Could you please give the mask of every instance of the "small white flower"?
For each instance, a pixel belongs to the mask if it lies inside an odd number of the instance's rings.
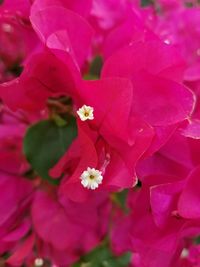
[[[36,258],[34,262],[34,265],[37,267],[39,267],[43,266],[44,262],[42,258]]]
[[[81,180],[81,184],[86,188],[94,190],[94,189],[98,188],[99,184],[101,184],[103,179],[102,172],[93,168],[88,167],[87,170],[82,173],[80,178]]]
[[[89,120],[93,120],[94,118],[93,112],[94,110],[93,108],[89,106],[83,105],[77,112],[77,113],[82,121]]]
[[[183,248],[181,255],[181,258],[187,258],[189,255],[189,250],[187,248]]]

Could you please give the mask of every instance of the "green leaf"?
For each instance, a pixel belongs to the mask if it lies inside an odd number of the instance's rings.
[[[185,6],[189,8],[192,8],[194,6],[193,2],[187,1],[189,2],[185,2]]]
[[[96,56],[91,63],[89,70],[89,73],[85,74],[84,77],[85,80],[98,80],[100,76],[101,71],[103,63],[102,57],[100,56]]]
[[[195,245],[196,244],[200,244],[200,236],[197,236],[194,240]]]
[[[54,180],[48,175],[49,171],[58,161],[64,154],[71,144],[74,139],[76,138],[77,134],[77,129],[76,122],[75,118],[71,117],[67,120],[67,124],[60,127],[58,125],[55,121],[51,120],[44,120],[37,123],[29,128],[24,139],[24,154],[34,170],[44,179],[46,179],[54,183]]]
[[[123,267],[128,266],[128,265],[130,262],[130,257],[131,257],[130,253],[127,253],[121,256],[116,257],[118,256],[113,255],[109,248],[107,244],[98,247],[91,252],[86,255],[83,256],[80,261],[74,264],[73,267]]]
[[[53,119],[57,125],[59,127],[63,127],[67,125],[67,121],[63,118],[57,114],[53,114]]]
[[[122,192],[112,193],[111,198],[112,202],[118,206],[126,213],[130,212],[129,211],[128,206],[127,208],[127,204],[126,202],[129,190],[127,189],[123,189],[125,190],[120,191]]]
[[[152,5],[154,0],[141,0],[141,6],[144,7],[150,5]]]
[[[86,74],[85,76],[84,74],[84,79],[87,80],[98,80],[98,76],[97,76],[90,74]]]
[[[120,205],[122,209],[126,212],[128,212],[128,209],[126,201],[127,200],[128,190],[126,189],[118,193],[116,193],[116,197],[119,202]]]
[[[90,72],[89,70],[90,75],[92,75],[96,77],[100,77],[101,69],[102,69],[103,61],[101,56],[96,56],[92,62],[90,68]]]

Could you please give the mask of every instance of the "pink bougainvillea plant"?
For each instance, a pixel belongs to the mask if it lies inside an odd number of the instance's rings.
[[[34,267],[200,267],[200,57],[200,1],[172,0],[5,0],[0,3],[0,219],[0,266]]]

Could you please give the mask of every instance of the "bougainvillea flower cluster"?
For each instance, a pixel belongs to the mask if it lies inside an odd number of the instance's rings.
[[[0,205],[0,266],[33,267],[162,267],[200,267],[200,56],[200,1],[152,0],[5,0],[0,2],[0,186],[1,190]]]

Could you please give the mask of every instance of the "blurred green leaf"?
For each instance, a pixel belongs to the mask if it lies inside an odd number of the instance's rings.
[[[109,248],[108,249],[108,245],[104,245],[98,247],[91,252],[86,255],[82,257],[80,261],[73,265],[73,267],[127,267],[130,262],[130,257],[131,257],[130,253],[127,253],[121,256],[117,256],[113,255]]]
[[[98,76],[97,76],[90,74],[86,74],[85,76],[84,74],[84,79],[87,80],[98,80]]]
[[[57,126],[62,127],[66,126],[67,124],[67,120],[66,120],[57,114],[53,114],[52,117],[53,115],[53,119],[57,125]]]
[[[90,68],[88,73],[84,75],[84,79],[87,80],[98,80],[100,76],[101,71],[103,63],[102,57],[100,56],[96,56],[93,60],[90,65]]]
[[[121,192],[113,193],[111,198],[113,202],[114,203],[118,206],[126,213],[129,211],[127,206],[126,199],[127,201],[127,197],[129,190],[127,189],[122,190]]]
[[[150,5],[154,4],[153,3],[153,0],[141,0],[141,6],[144,7]]]
[[[200,236],[197,236],[194,240],[195,245],[196,244],[200,244]]]
[[[192,8],[194,6],[193,2],[187,1],[189,2],[185,2],[185,6],[189,8]]]
[[[122,208],[125,210],[127,209],[126,201],[128,193],[128,189],[126,189],[122,191],[118,193],[117,192],[117,197]]]
[[[76,138],[77,134],[77,128],[75,119],[71,115],[66,124],[62,124],[58,125],[55,121],[51,120],[44,120],[37,123],[29,128],[24,139],[24,154],[34,170],[44,179],[46,179],[53,183],[57,182],[51,178],[48,173],[49,171],[57,162],[63,155],[69,147],[74,139]]]
[[[96,56],[92,62],[90,68],[90,72],[89,70],[90,75],[100,77],[101,69],[102,69],[103,61],[101,56]]]

